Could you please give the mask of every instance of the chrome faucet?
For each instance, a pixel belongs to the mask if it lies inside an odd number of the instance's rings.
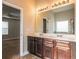
[[[57,35],[57,37],[62,37],[61,33],[60,35]]]

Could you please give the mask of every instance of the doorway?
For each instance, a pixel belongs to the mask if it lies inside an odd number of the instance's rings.
[[[22,36],[20,38],[21,31],[20,33],[21,29],[20,30],[21,26],[21,22],[20,19],[21,21],[20,17],[21,19],[20,14],[21,14],[20,10],[7,5],[3,3],[2,7],[3,5],[2,11],[3,9],[2,16],[2,55],[3,59],[9,59],[16,58],[15,55],[16,57],[17,55],[17,59],[20,57],[20,39]]]

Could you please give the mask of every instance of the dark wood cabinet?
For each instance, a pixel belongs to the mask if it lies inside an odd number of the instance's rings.
[[[37,37],[33,37],[29,36],[28,39],[28,48],[29,52],[37,56],[42,57],[43,49],[43,43],[42,38]]]
[[[34,41],[34,37],[28,36],[28,51],[33,54],[35,54],[34,50],[35,52],[35,46],[33,45],[35,45]]]
[[[43,39],[38,37],[36,37],[35,42],[36,45],[34,46],[36,46],[35,51],[36,55],[40,57],[42,57],[43,47]]]

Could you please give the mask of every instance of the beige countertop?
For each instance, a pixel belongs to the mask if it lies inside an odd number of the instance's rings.
[[[51,34],[39,33],[31,33],[26,36],[38,37],[51,39],[56,40],[61,40],[65,41],[76,42],[76,40],[75,35],[69,34]]]

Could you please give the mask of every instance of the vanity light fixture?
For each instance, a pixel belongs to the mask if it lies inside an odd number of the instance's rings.
[[[69,0],[63,0],[63,1],[56,3],[55,2],[52,6],[52,8],[58,6],[68,3],[69,3]]]
[[[41,9],[38,11],[44,11],[48,9],[48,5],[47,7]]]
[[[66,2],[64,3],[69,3],[69,0],[63,0]]]
[[[61,4],[69,3],[69,0],[65,0],[61,2],[63,3]]]
[[[68,2],[69,2],[69,0],[65,0]]]
[[[63,0],[63,1],[56,3],[55,2],[52,6],[48,6],[44,8],[42,8],[38,10],[39,12],[44,11],[49,9],[49,7],[53,7],[52,8],[63,5],[64,4],[69,3],[69,0]]]
[[[62,1],[62,4],[65,4],[66,2],[67,1]]]
[[[55,2],[54,6],[58,6],[57,2],[56,4]]]
[[[58,4],[59,5],[61,5],[60,1]]]

